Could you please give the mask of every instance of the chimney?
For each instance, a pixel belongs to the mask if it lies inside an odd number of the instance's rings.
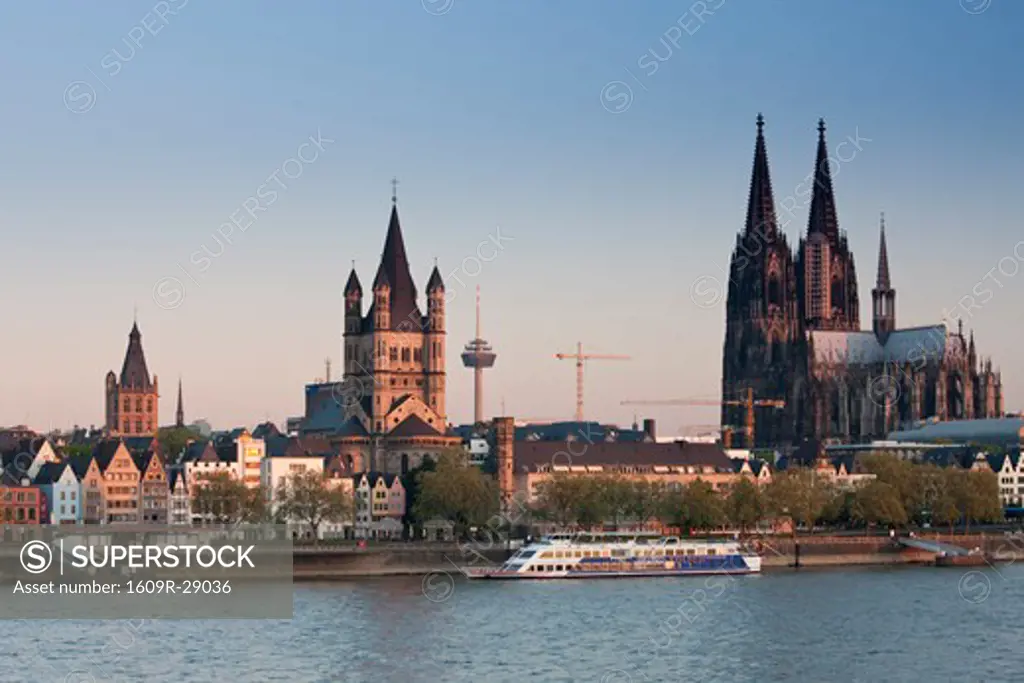
[[[515,494],[514,463],[514,451],[515,427],[513,417],[495,417],[494,421],[495,437],[495,445],[498,474],[498,481],[503,513],[509,514],[512,500]]]
[[[656,423],[654,419],[643,419],[643,431],[652,441],[656,441]]]

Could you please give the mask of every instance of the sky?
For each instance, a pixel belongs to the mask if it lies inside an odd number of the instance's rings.
[[[0,4],[0,62],[6,66],[0,154],[3,159],[0,222],[5,268],[0,269],[0,425],[26,423],[38,429],[103,423],[103,376],[121,366],[133,317],[137,317],[150,370],[161,379],[161,423],[173,423],[177,379],[183,380],[186,416],[226,428],[302,414],[304,384],[324,375],[326,357],[340,364],[343,286],[353,260],[365,286],[372,280],[384,239],[394,176],[406,246],[421,296],[436,258],[448,287],[448,419],[459,424],[472,418],[472,378],[457,356],[473,334],[474,288],[482,288],[483,332],[499,356],[485,378],[486,413],[554,420],[573,416],[576,371],[553,354],[574,351],[630,355],[628,362],[593,361],[586,367],[586,417],[623,424],[654,416],[663,435],[717,423],[714,407],[628,408],[623,399],[712,398],[719,396],[725,309],[719,287],[745,213],[757,114],[762,111],[777,208],[813,169],[818,117],[825,117],[841,229],[847,231],[859,274],[862,325],[869,327],[880,214],[884,210],[898,325],[938,323],[982,282],[991,293],[961,317],[1002,373],[1008,409],[1024,408],[1024,358],[1018,352],[1024,272],[1022,89],[1024,4],[1007,0],[864,0],[855,4],[748,0],[613,2],[409,0],[403,2],[132,0],[85,4],[39,0]],[[807,228],[807,199],[798,198],[778,213],[792,245]]]

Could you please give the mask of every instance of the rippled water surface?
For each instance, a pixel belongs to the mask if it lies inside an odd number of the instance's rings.
[[[293,621],[97,622],[1,621],[0,681],[153,681],[428,682],[528,681],[626,683],[637,681],[865,681],[1024,681],[1024,565],[977,571],[929,568],[809,571],[734,578],[725,577],[473,583],[436,576],[296,586]]]

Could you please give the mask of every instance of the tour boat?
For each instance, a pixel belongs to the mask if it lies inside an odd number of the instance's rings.
[[[672,576],[710,574],[745,574],[761,572],[761,557],[733,541],[695,540],[672,537],[651,538],[632,534],[561,534],[549,536],[521,548],[499,568],[467,568],[463,570],[467,577],[473,579],[533,579]]]

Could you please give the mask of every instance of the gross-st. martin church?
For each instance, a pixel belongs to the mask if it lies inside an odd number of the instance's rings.
[[[872,330],[860,330],[858,288],[853,255],[839,226],[826,143],[824,121],[820,122],[807,231],[794,255],[777,223],[764,135],[764,120],[759,114],[746,223],[737,239],[730,266],[723,361],[723,400],[737,400],[751,388],[754,399],[783,400],[786,406],[757,407],[754,446],[792,445],[806,438],[854,443],[883,437],[889,432],[928,419],[942,420],[999,417],[1003,410],[1001,375],[976,353],[973,331],[965,338],[962,323],[952,332],[944,323],[900,329],[896,324],[896,292],[891,283],[883,219],[881,226],[876,284],[872,292]],[[722,426],[735,428],[745,423],[745,406],[722,405]]]

